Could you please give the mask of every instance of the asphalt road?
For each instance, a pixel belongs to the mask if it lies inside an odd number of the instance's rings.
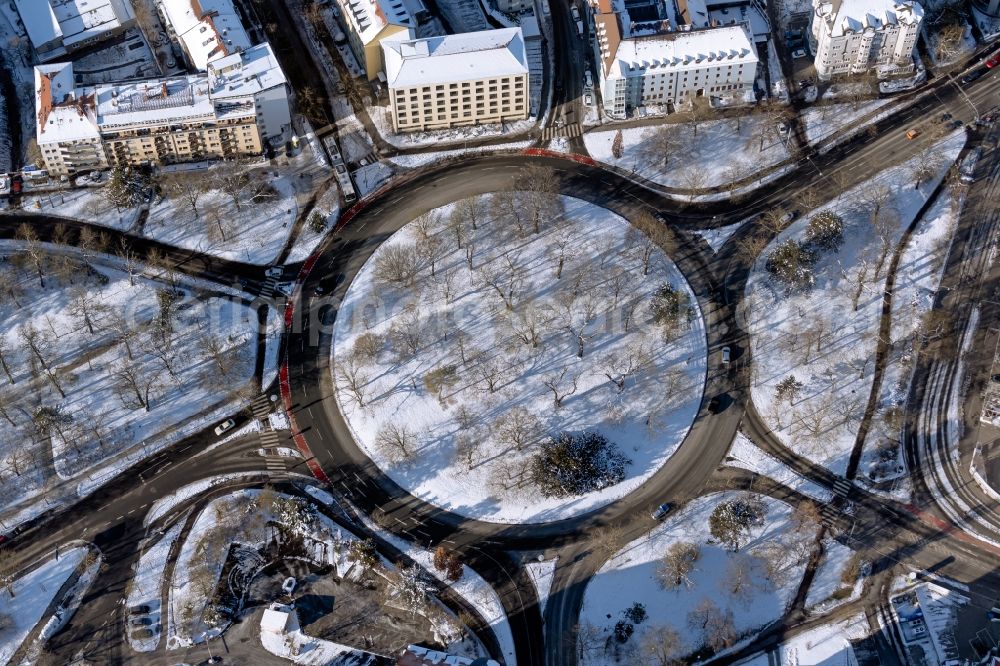
[[[683,229],[724,226],[776,205],[789,202],[805,186],[830,196],[891,165],[920,153],[931,141],[929,130],[910,142],[902,134],[915,124],[931,129],[931,118],[945,111],[970,120],[975,107],[1000,103],[1000,78],[992,74],[968,88],[968,99],[949,85],[880,125],[876,138],[859,138],[809,161],[736,208],[726,203],[685,207],[621,174],[566,160],[537,158],[560,176],[562,192],[605,207],[628,218],[644,207],[660,211],[680,233],[681,243],[674,257],[695,291],[704,314],[711,357],[703,409],[684,443],[664,468],[628,498],[581,517],[537,526],[510,526],[471,521],[414,499],[378,471],[353,443],[331,397],[329,358],[330,332],[338,301],[366,258],[392,232],[424,211],[474,194],[495,191],[512,181],[526,161],[523,157],[478,157],[424,170],[370,204],[341,231],[325,241],[318,264],[301,287],[297,311],[308,314],[288,336],[288,356],[296,420],[320,464],[329,473],[335,490],[368,512],[379,506],[397,521],[395,531],[422,543],[451,540],[501,592],[518,645],[520,664],[575,664],[575,625],[586,582],[604,560],[590,541],[599,525],[615,524],[627,534],[641,534],[653,525],[647,510],[663,500],[682,502],[706,490],[741,421],[756,440],[806,476],[832,488],[833,475],[789,454],[763,425],[746,398],[749,347],[737,313],[752,258],[741,253],[739,241],[754,230],[750,224],[716,253]],[[110,565],[81,611],[51,645],[57,656],[67,660],[80,650],[97,661],[113,663],[122,658],[118,603],[142,530],[140,515],[161,494],[210,474],[241,470],[260,471],[260,460],[242,456],[242,447],[255,448],[255,442],[242,442],[195,456],[209,444],[211,436],[204,434],[148,463],[149,476],[123,477],[75,507],[73,523],[51,520],[11,545],[24,561],[39,557],[71,539],[91,539],[105,550]],[[852,489],[853,514],[829,519],[844,530],[850,523],[856,544],[882,550],[885,562],[907,561],[922,568],[937,568],[984,591],[1000,590],[994,571],[996,554],[897,505]],[[516,550],[560,551],[560,563],[543,625],[533,587],[527,583]],[[260,269],[162,247],[190,273],[223,281],[239,275],[259,286]],[[746,352],[728,373],[719,368],[718,350],[724,343]],[[734,402],[718,416],[706,414],[707,397],[726,392]],[[312,298],[312,289],[320,282],[337,286],[330,297]],[[58,220],[29,216],[45,236]],[[9,238],[18,218],[5,215],[1,230]],[[127,239],[141,253],[156,245],[142,239]],[[983,240],[981,228],[968,242],[970,249]]]

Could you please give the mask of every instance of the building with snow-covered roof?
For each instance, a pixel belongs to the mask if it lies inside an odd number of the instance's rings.
[[[416,22],[410,13],[403,0],[337,0],[341,18],[351,50],[369,81],[379,78],[379,73],[384,71],[382,41],[390,38],[399,39],[414,39]]]
[[[132,7],[127,0],[13,0],[30,40],[41,62],[47,62],[99,41],[119,35],[135,24],[136,20]]]
[[[811,32],[817,75],[824,80],[838,74],[854,74],[875,71],[880,74],[911,71],[914,66],[914,55],[924,13],[921,4],[915,0],[813,0],[813,8]]]
[[[694,29],[689,25],[677,26],[670,18],[633,22],[625,7],[610,0],[597,0],[591,4],[594,11],[595,54],[599,67],[600,88],[605,112],[614,117],[624,117],[632,110],[645,105],[663,105],[669,108],[688,103],[698,96],[743,97],[752,90],[759,61],[754,41],[745,23],[726,26]],[[693,18],[699,15],[700,9],[683,4]]]
[[[525,45],[520,28],[507,28],[420,39],[383,41],[385,68],[394,128],[396,132],[446,128],[458,126],[519,120],[527,118],[529,113],[529,73]]]
[[[487,658],[471,658],[452,655],[421,646],[409,645],[396,659],[396,666],[500,666],[497,661]]]
[[[178,42],[190,66],[199,71],[205,71],[209,62],[216,58],[228,56],[249,48],[251,41],[231,0],[159,0],[158,7],[169,35]]]
[[[208,73],[89,87],[74,87],[72,64],[47,65],[35,68],[37,118],[36,137],[46,167],[53,175],[66,175],[119,163],[158,164],[262,154],[268,143],[283,143],[290,125],[286,82],[267,43],[228,58],[212,61]],[[278,101],[284,98],[285,109],[283,115]]]

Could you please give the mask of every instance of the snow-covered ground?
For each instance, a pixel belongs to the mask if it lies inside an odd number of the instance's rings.
[[[1,376],[5,429],[0,432],[0,458],[5,463],[0,482],[4,521],[10,526],[45,508],[35,500],[44,495],[46,507],[79,493],[75,484],[104,473],[105,466],[123,464],[126,458],[159,447],[214,407],[240,400],[232,392],[249,386],[256,353],[256,318],[240,301],[215,295],[178,278],[174,288],[177,298],[165,320],[161,318],[160,300],[168,293],[166,278],[137,264],[132,267],[133,275],[102,263],[98,255],[83,261],[75,251],[45,254],[42,279],[32,265],[16,266],[18,244],[6,243],[2,251],[7,260],[3,278],[8,301],[1,306],[0,341],[11,376]],[[170,321],[169,328],[157,328],[160,321]]]
[[[157,520],[168,514],[178,506],[189,499],[205,492],[214,487],[235,481],[249,480],[260,476],[260,472],[237,472],[217,475],[196,481],[180,488],[176,491],[159,499],[153,503],[143,521],[144,526],[149,526]]]
[[[876,111],[893,100],[887,99],[878,99],[854,104],[850,103],[838,104],[829,104],[811,107],[802,112],[799,117],[806,134],[806,140],[812,145],[833,137],[843,138],[841,130],[846,127],[850,127],[852,131],[856,131],[863,127],[859,121],[863,117]]]
[[[394,169],[386,163],[382,162],[375,162],[359,168],[351,173],[358,196],[362,198],[377,190],[394,176]]]
[[[745,222],[739,222],[722,227],[710,229],[703,229],[693,230],[693,232],[704,239],[709,245],[714,252],[718,252],[721,247],[742,227]]]
[[[764,524],[751,530],[744,546],[737,553],[723,548],[710,537],[709,518],[716,506],[739,495],[732,493],[718,493],[695,499],[648,534],[626,545],[598,571],[587,586],[580,616],[579,646],[582,666],[600,666],[625,663],[643,663],[639,657],[657,639],[675,630],[680,640],[674,656],[680,657],[700,648],[714,627],[730,637],[729,645],[783,615],[800,582],[813,538],[810,530],[797,532],[790,522],[790,509],[782,503],[761,496],[767,510]],[[683,542],[697,545],[699,554],[687,582],[666,590],[657,579],[658,564],[671,546]],[[612,636],[617,623],[628,622],[624,612],[635,604],[642,604],[648,617],[640,623],[631,620],[634,632],[624,643]],[[704,630],[703,619],[713,617]]]
[[[293,263],[303,261],[308,257],[323,239],[328,231],[334,228],[340,213],[340,189],[335,181],[331,181],[328,187],[317,200],[314,207],[309,211],[306,220],[295,239],[286,259],[286,263]],[[312,228],[310,221],[314,214],[323,218],[325,225],[323,231],[318,232]],[[270,382],[264,381],[265,386]]]
[[[891,337],[892,347],[882,382],[877,412],[871,429],[867,435],[865,452],[860,467],[860,479],[877,481],[896,480],[891,494],[900,501],[909,497],[909,486],[906,476],[905,458],[899,444],[901,423],[892,417],[893,411],[901,409],[908,393],[914,358],[914,336],[924,313],[931,308],[934,294],[941,279],[946,253],[964,197],[963,188],[947,187],[918,223],[900,259],[893,295]]]
[[[540,611],[543,616],[550,592],[554,576],[557,563],[557,559],[543,561],[528,561],[524,565],[535,586],[539,602]]]
[[[822,626],[799,634],[783,642],[777,651],[778,663],[790,666],[856,666],[858,662],[851,643],[871,634],[865,614],[861,613],[843,621]],[[738,662],[738,666],[769,666],[773,664],[769,653],[763,653],[755,657]]]
[[[183,200],[164,199],[154,203],[144,228],[144,236],[176,246],[219,256],[223,258],[257,264],[268,264],[274,261],[284,246],[299,211],[295,196],[298,178],[296,174],[283,171],[278,177],[268,176],[266,182],[276,190],[276,196],[259,201],[246,201],[242,196],[239,206],[225,193],[219,190],[212,190],[203,196],[197,217]]]
[[[769,478],[790,488],[806,495],[822,503],[829,502],[834,495],[831,491],[799,475],[780,461],[756,447],[744,434],[738,432],[729,451],[726,464],[730,466],[746,469]]]
[[[794,222],[761,254],[748,280],[746,304],[754,357],[753,401],[773,431],[795,452],[839,474],[844,473],[870,391],[886,273],[893,252],[903,232],[960,151],[966,138],[959,130],[934,146],[936,174],[915,190],[912,169],[927,157],[921,156],[886,171]],[[827,209],[843,218],[843,242],[839,250],[821,250],[812,269],[816,284],[810,288],[790,292],[765,269],[767,260],[776,247],[789,239],[803,242],[810,217]],[[778,400],[776,393],[778,384],[790,377],[803,384],[797,394]],[[872,222],[873,197],[880,197],[881,238]],[[878,260],[885,251],[881,268]]]
[[[456,144],[460,146],[463,142],[488,138],[496,138],[513,137],[530,131],[537,122],[532,118],[501,123],[493,123],[462,126],[452,128],[398,133],[394,131],[388,106],[369,106],[368,111],[373,124],[384,140],[399,148],[406,148],[446,146]]]
[[[589,131],[583,135],[587,151],[595,159],[635,173],[664,186],[685,189],[699,189],[722,185],[746,178],[788,159],[789,155],[784,143],[768,125],[771,121],[765,115],[753,115],[747,117],[699,122],[696,134],[689,123],[683,123],[622,129],[622,158],[615,158],[613,146],[618,130]],[[669,150],[665,151],[663,141],[653,139],[661,132],[667,132],[670,139]]]
[[[462,251],[448,246],[437,259],[435,277],[425,265],[412,286],[401,289],[381,283],[376,275],[381,258],[412,247],[417,233],[413,222],[381,245],[356,278],[344,298],[335,326],[333,351],[338,403],[362,449],[399,484],[423,500],[470,517],[500,522],[547,522],[578,514],[627,495],[660,468],[682,441],[699,406],[706,367],[705,334],[696,303],[684,279],[666,256],[623,220],[606,210],[566,196],[557,200],[565,210],[547,217],[538,236],[527,219],[524,238],[517,236],[513,220],[481,218],[476,232],[469,227]],[[579,496],[544,498],[530,481],[528,467],[542,440],[559,432],[599,431],[631,460],[622,482]],[[692,305],[689,323],[680,324],[676,338],[667,343],[651,319],[651,295],[665,283],[686,295]],[[427,372],[452,365],[454,375],[440,390],[428,388]],[[378,342],[374,356],[354,353],[360,335],[373,334]],[[391,423],[404,435],[402,451],[386,442]],[[431,236],[450,244],[452,230],[432,225]],[[509,312],[497,292],[507,293],[511,276],[515,287]],[[434,211],[440,221],[449,220],[453,205]],[[649,248],[648,275],[644,275],[643,248]],[[471,249],[474,269],[469,272],[464,249]],[[556,277],[561,252],[565,258],[561,278]],[[623,373],[628,376],[619,385],[608,380]],[[536,331],[534,347],[525,327]]]
[[[858,598],[861,593],[863,585],[863,576],[859,575],[853,581],[844,579],[854,551],[837,541],[827,538],[824,543],[824,554],[807,594],[806,605],[818,611],[827,611],[836,606]]]
[[[416,168],[431,164],[436,164],[446,159],[469,155],[473,155],[498,151],[515,151],[524,149],[531,145],[532,141],[523,141],[499,144],[491,146],[484,146],[465,149],[459,149],[439,151],[432,151],[393,156],[386,160],[398,168]]]
[[[121,231],[133,231],[140,214],[140,208],[130,208],[118,210],[110,203],[104,194],[102,187],[81,187],[50,192],[28,194],[22,198],[22,210],[29,213],[34,212],[87,221]]]
[[[145,548],[135,568],[126,603],[129,608],[139,605],[145,605],[150,607],[148,628],[153,632],[152,636],[143,638],[136,633],[129,633],[129,642],[133,650],[140,652],[150,652],[155,650],[159,642],[162,626],[167,621],[162,608],[162,589],[168,556],[172,546],[182,532],[187,514],[186,514],[151,546]]]
[[[61,552],[57,556],[49,559],[28,573],[14,579],[12,584],[13,596],[6,586],[0,588],[0,613],[4,616],[0,628],[0,662],[6,665],[31,631],[40,621],[61,587],[70,577],[87,556],[88,547],[75,547]]]

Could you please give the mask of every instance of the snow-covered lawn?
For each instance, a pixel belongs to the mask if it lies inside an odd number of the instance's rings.
[[[870,570],[870,567],[854,558],[854,551],[837,541],[827,538],[824,542],[824,554],[807,594],[806,605],[816,610],[825,612],[836,606],[858,598],[862,590],[864,577],[860,575],[863,565]]]
[[[839,104],[829,104],[811,107],[802,112],[799,117],[805,132],[808,143],[815,144],[832,137],[839,136],[842,128],[847,127],[854,129],[860,128],[859,119],[879,109],[893,100],[887,99],[879,99],[856,104],[851,103]]]
[[[368,195],[378,189],[392,178],[394,174],[394,169],[388,164],[384,162],[376,162],[363,166],[351,173],[358,196],[362,198]]]
[[[28,573],[15,579],[12,585],[14,595],[12,596],[6,586],[0,588],[0,613],[4,616],[0,628],[0,663],[6,664],[14,654],[30,632],[38,623],[62,586],[70,577],[84,560],[89,548],[77,547],[60,552],[58,558],[53,557]]]
[[[765,115],[753,115],[739,118],[699,122],[696,134],[688,123],[622,129],[622,158],[615,158],[613,147],[618,130],[594,131],[583,135],[588,152],[595,159],[635,173],[664,186],[686,189],[699,189],[722,185],[743,179],[788,159],[789,154],[781,138],[767,124],[771,122]],[[669,150],[665,151],[663,141],[653,139],[664,130],[670,137]]]
[[[790,488],[806,495],[821,503],[829,502],[834,495],[831,491],[799,475],[793,470],[780,461],[756,447],[744,434],[738,432],[730,448],[726,461],[726,465],[745,469],[767,477]]]
[[[793,666],[856,666],[858,662],[851,643],[868,637],[871,632],[865,615],[861,613],[843,621],[815,628],[797,635],[782,643],[776,655],[782,664]],[[763,653],[753,658],[739,662],[737,666],[769,666],[773,663],[768,653]]]
[[[198,203],[199,213],[196,218],[191,207],[182,200],[163,199],[153,204],[144,229],[144,236],[172,245],[215,255],[223,258],[257,264],[268,264],[274,261],[284,246],[298,213],[296,200],[297,174],[283,172],[277,177],[267,176],[267,183],[274,188],[276,195],[257,201],[247,201],[242,198],[238,206],[230,196],[219,190],[210,190]],[[204,177],[211,178],[210,172]]]
[[[544,616],[545,609],[550,592],[558,559],[543,561],[530,561],[525,563],[525,567],[535,586],[539,602],[540,613]]]
[[[433,147],[441,145],[460,144],[467,141],[488,138],[499,138],[519,135],[530,131],[537,122],[531,118],[509,122],[471,125],[445,129],[408,132],[394,132],[388,106],[373,105],[367,108],[369,115],[382,138],[398,148]]]
[[[94,222],[110,228],[122,231],[131,231],[139,217],[140,208],[131,208],[118,210],[107,200],[102,187],[78,187],[78,188],[42,193],[34,193],[24,196],[22,200],[22,211],[33,212]]]
[[[717,649],[730,645],[783,615],[800,582],[813,538],[812,530],[797,531],[790,520],[791,510],[784,504],[762,496],[766,513],[763,524],[752,528],[739,552],[725,549],[710,536],[709,519],[715,507],[740,495],[720,492],[694,500],[647,535],[628,544],[601,568],[587,586],[580,616],[581,627],[579,636],[582,666],[600,666],[625,663],[642,663],[640,656],[675,630],[680,644],[672,652],[676,658],[695,651],[714,636],[729,638],[716,644]],[[695,564],[681,584],[667,588],[661,585],[658,570],[661,560],[672,546],[679,543],[692,544],[698,549]],[[646,617],[640,623],[625,614],[635,604],[643,605]],[[616,624],[620,635],[631,634],[624,642],[615,637]],[[631,625],[633,633],[623,626]]]
[[[870,391],[886,273],[900,237],[959,152],[965,140],[965,132],[955,132],[933,148],[935,175],[915,190],[911,171],[924,155],[880,173],[876,178],[816,210],[809,211],[782,232],[760,256],[748,280],[746,310],[753,348],[754,370],[752,396],[758,409],[773,431],[794,451],[840,475],[845,471]],[[765,268],[773,251],[788,240],[804,243],[809,220],[821,211],[831,211],[843,219],[843,241],[838,250],[816,250],[816,260],[811,270],[815,281],[813,287],[789,290]],[[792,377],[802,385],[795,391],[777,397],[778,385]],[[877,230],[871,219],[876,208],[880,211]]]
[[[515,151],[527,148],[531,145],[532,141],[523,141],[499,144],[491,146],[484,146],[465,149],[459,149],[439,151],[432,151],[393,156],[386,160],[400,168],[418,168],[430,164],[436,164],[446,159],[469,155],[473,155],[498,151]],[[564,137],[556,137],[561,140]]]
[[[426,233],[446,245],[436,258],[434,278],[423,262],[412,286],[395,287],[376,276],[397,254],[412,251],[420,222],[408,224],[376,250],[347,292],[336,321],[333,350],[338,402],[361,448],[399,484],[422,499],[466,516],[498,522],[547,522],[589,511],[632,492],[663,465],[683,439],[699,406],[706,367],[705,336],[698,307],[683,277],[662,251],[618,216],[580,200],[562,197],[554,202],[565,210],[549,215],[536,236],[526,212],[524,235],[518,235],[514,219],[486,218],[484,206],[476,231],[466,226],[462,251],[451,245],[453,230],[431,222]],[[620,481],[580,495],[543,497],[530,477],[529,468],[543,441],[559,433],[594,431],[609,439],[630,460]],[[682,306],[674,337],[668,343],[652,320],[652,295],[667,284],[691,304]],[[443,223],[465,201],[433,212]],[[470,251],[473,270],[468,269],[466,250]],[[648,274],[644,274],[644,256],[648,256]]]
[[[16,523],[15,515],[44,493],[47,502],[57,502],[63,494],[77,494],[73,486],[60,486],[60,481],[81,480],[103,465],[159,444],[212,407],[239,399],[234,392],[249,386],[256,353],[256,316],[239,301],[204,291],[179,278],[173,288],[176,300],[165,306],[171,291],[166,278],[151,270],[147,278],[139,265],[132,266],[132,275],[102,263],[99,255],[84,261],[74,252],[41,253],[43,277],[39,280],[36,268],[7,243],[2,255],[4,298],[0,308],[0,345],[10,376],[0,374],[0,415],[6,426],[0,433],[0,458],[4,463],[0,484],[4,521]]]
[[[963,188],[947,187],[923,217],[910,237],[899,263],[893,296],[890,336],[892,348],[882,383],[876,417],[866,439],[865,455],[862,460],[859,478],[872,481],[896,480],[894,497],[905,500],[909,495],[904,456],[899,445],[901,425],[897,417],[908,393],[914,358],[914,337],[924,313],[931,308],[934,294],[940,281],[944,260],[964,197]]]
[[[180,535],[186,520],[182,517],[150,547],[144,550],[136,566],[126,602],[128,608],[143,604],[151,608],[148,616],[150,620],[148,627],[154,635],[144,638],[135,633],[129,633],[129,641],[133,650],[140,652],[154,651],[158,645],[163,624],[166,620],[162,607],[162,589],[166,565],[171,547]]]
[[[340,189],[336,182],[331,180],[326,190],[319,196],[313,208],[309,211],[306,220],[295,239],[286,259],[286,263],[293,263],[305,260],[323,239],[328,231],[334,227],[340,214]],[[313,229],[310,220],[315,214],[323,218],[325,226],[321,232]],[[270,382],[264,382],[265,386]]]

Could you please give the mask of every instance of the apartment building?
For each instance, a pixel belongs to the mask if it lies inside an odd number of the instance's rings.
[[[923,17],[923,7],[914,0],[899,1],[891,0],[814,0],[811,33],[817,73],[821,79],[828,79],[835,75],[875,72],[881,75],[912,70],[914,66],[913,60]]]
[[[93,87],[75,87],[71,63],[35,67],[37,122],[36,135],[46,168],[54,175],[66,175],[119,163],[158,164],[261,154],[269,143],[283,142],[290,126],[286,80],[268,43],[209,63],[208,73]]]
[[[671,109],[690,102],[697,97],[742,97],[752,90],[759,60],[753,38],[746,23],[716,27],[695,27],[700,19],[696,14],[689,18],[695,25],[682,23],[679,28],[671,17],[642,21],[633,21],[623,3],[616,4],[611,0],[597,0],[592,4],[595,40],[596,60],[600,65],[599,78],[604,110],[608,115],[621,118],[636,108],[647,105],[662,105]],[[682,3],[685,12],[689,5]]]
[[[403,0],[336,0],[340,11],[341,20],[351,49],[360,66],[364,69],[367,80],[373,81],[379,78],[379,74],[385,71],[381,41],[388,39],[414,39],[416,23]]]
[[[506,28],[422,39],[388,40],[382,41],[393,126],[396,132],[448,128],[458,126],[519,120],[527,118],[529,113],[529,72],[524,41],[520,28]]]
[[[48,62],[98,42],[121,34],[136,23],[135,15],[128,0],[14,0],[13,4],[16,8],[30,40],[41,62]]]
[[[984,35],[991,35],[1000,31],[1000,0],[973,0],[972,5],[973,13],[971,18],[978,26]]]
[[[169,36],[179,44],[189,67],[199,71],[205,71],[209,62],[216,58],[228,56],[251,47],[251,41],[231,0],[159,0],[157,6]]]

